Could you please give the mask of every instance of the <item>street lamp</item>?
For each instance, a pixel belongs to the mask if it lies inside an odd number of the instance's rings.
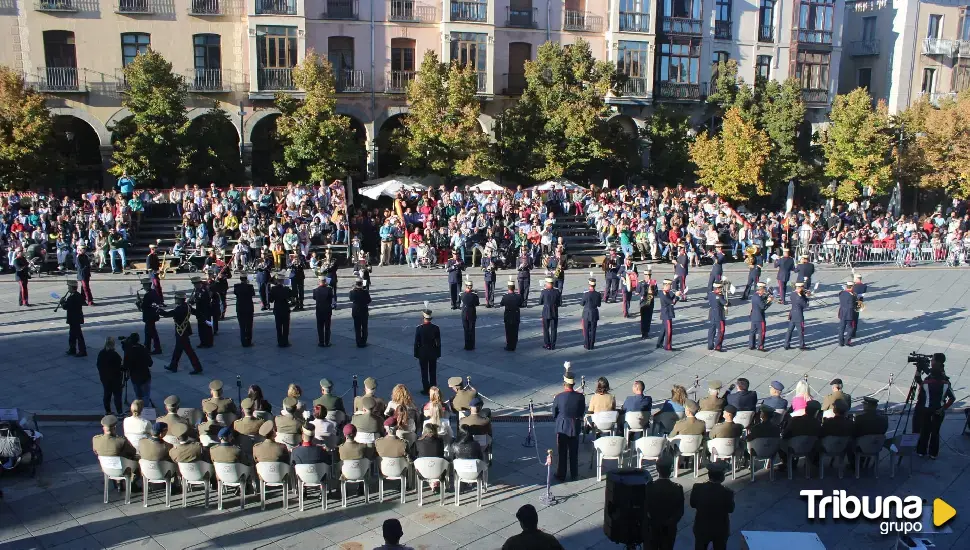
[[[245,138],[244,121],[245,112],[244,102],[240,99],[239,106],[239,110],[237,114],[239,115],[239,129],[240,133],[239,148],[240,162],[244,163]]]

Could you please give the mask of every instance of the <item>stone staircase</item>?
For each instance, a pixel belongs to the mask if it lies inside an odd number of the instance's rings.
[[[137,235],[130,244],[127,252],[131,268],[137,271],[145,270],[145,263],[149,250],[149,244],[156,243],[158,247],[159,258],[174,246],[177,229],[181,222],[180,218],[176,216],[169,216],[167,212],[160,212],[150,216],[146,214],[142,219]]]
[[[584,216],[567,215],[556,218],[556,227],[565,244],[573,268],[583,268],[601,264],[605,257],[605,247],[601,244],[594,228],[589,227]]]

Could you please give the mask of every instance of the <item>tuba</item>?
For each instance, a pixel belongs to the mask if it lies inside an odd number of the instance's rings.
[[[866,306],[864,301],[860,298],[856,298],[854,304],[854,311],[857,313],[862,312],[865,310]]]
[[[751,267],[755,266],[755,257],[758,251],[758,246],[752,245],[745,248],[744,253],[745,254],[744,263]]]

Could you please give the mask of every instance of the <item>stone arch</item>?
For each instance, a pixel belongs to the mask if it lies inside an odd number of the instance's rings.
[[[105,124],[85,110],[68,107],[60,107],[58,108],[50,108],[51,116],[71,116],[86,122],[94,131],[97,135],[99,140],[99,145],[103,147],[111,147],[111,133]]]
[[[261,120],[267,117],[280,115],[282,113],[277,109],[272,108],[268,109],[263,109],[255,111],[245,120],[245,127],[244,129],[245,141],[248,145],[252,143],[252,138],[253,130]]]
[[[276,183],[276,178],[273,168],[273,161],[282,159],[282,148],[275,135],[276,119],[282,114],[277,110],[271,110],[259,111],[252,116],[246,125],[247,143],[251,149],[251,172],[254,181],[260,183]]]
[[[367,122],[370,118],[364,110],[352,104],[338,104],[336,107],[336,113],[348,116],[355,125],[356,126],[359,122],[359,126],[364,129],[364,144],[369,143],[374,138],[373,131],[368,128]]]
[[[187,110],[187,118],[191,121],[210,112],[215,109],[223,110],[219,107],[198,107]],[[239,125],[239,120],[238,115],[234,116],[232,112],[228,112],[230,121],[237,132],[237,136],[242,136],[242,130]]]
[[[127,108],[122,108],[117,111],[106,121],[105,125],[109,130],[109,137],[108,144],[111,143],[110,139],[112,130],[111,132],[110,128],[111,128],[121,121],[133,115],[133,113]]]
[[[369,131],[368,125],[354,113],[359,111],[353,108],[347,109],[343,112],[338,108],[338,113],[348,117],[352,129],[354,133],[355,141],[360,149],[359,154],[359,161],[355,174],[353,170],[349,173],[357,181],[362,181],[366,178],[367,174],[368,154],[370,149],[369,145],[373,130]]]
[[[628,115],[622,114],[615,114],[607,120],[618,125],[627,133],[634,136],[638,136],[640,131],[644,126],[645,122]]]
[[[394,106],[389,106],[376,117],[374,124],[375,132],[379,133],[386,122],[391,119],[409,113],[409,108],[405,105],[396,105]]]
[[[53,147],[62,162],[61,169],[57,171],[56,177],[62,186],[80,189],[98,187],[102,184],[104,176],[104,160],[103,151],[107,150],[102,144],[101,129],[106,135],[110,144],[110,133],[95,119],[89,115],[82,117],[77,115],[83,111],[67,109],[52,110]]]
[[[379,126],[375,123],[376,132],[375,143],[378,148],[378,154],[376,170],[377,177],[384,177],[399,172],[401,167],[401,159],[393,150],[390,139],[393,131],[399,128],[403,128],[402,120],[406,113],[406,109],[402,111],[383,118]]]

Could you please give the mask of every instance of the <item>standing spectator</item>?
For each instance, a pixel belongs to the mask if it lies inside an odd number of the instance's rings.
[[[110,261],[113,274],[119,274],[123,272],[127,264],[126,257],[126,248],[128,244],[127,239],[113,227],[108,238],[108,243],[110,250]],[[120,270],[117,266],[116,257],[120,259]]]
[[[722,461],[715,461],[708,466],[709,482],[695,484],[691,492],[690,505],[696,510],[693,531],[695,539],[695,550],[706,550],[709,544],[713,545],[713,550],[724,550],[727,546],[727,541],[730,534],[730,514],[735,510],[734,491],[721,485],[725,478],[726,463]]]
[[[153,360],[147,349],[139,341],[139,333],[133,333],[123,342],[124,359],[123,364],[128,373],[137,399],[147,402],[153,407],[156,407],[150,395],[151,385],[151,373],[150,368],[153,364]]]
[[[122,416],[122,396],[123,380],[122,359],[115,349],[115,339],[107,336],[104,348],[99,353],[97,360],[97,366],[100,380],[103,387],[103,403],[106,416],[111,414],[111,406],[112,399],[118,416]]]
[[[516,513],[522,532],[509,538],[502,546],[502,550],[563,550],[563,547],[554,536],[538,529],[538,515],[534,506],[529,503],[520,507]]]
[[[133,193],[136,185],[135,179],[127,174],[126,170],[117,182],[117,186],[123,197],[126,201],[132,198]]]
[[[399,544],[400,540],[403,536],[403,529],[399,520],[393,518],[383,521],[382,532],[385,544],[375,548],[375,550],[413,550],[413,548]]]
[[[645,489],[645,500],[643,528],[643,539],[647,547],[656,550],[672,550],[676,539],[678,523],[683,516],[685,501],[683,487],[679,484],[670,480],[673,461],[669,456],[664,456],[656,464],[658,479],[649,481]]]

